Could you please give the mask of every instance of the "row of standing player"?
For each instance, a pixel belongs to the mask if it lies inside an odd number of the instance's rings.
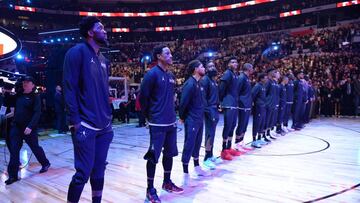
[[[254,103],[254,122],[252,147],[258,148],[271,141],[267,138],[276,139],[271,132],[277,125],[276,133],[283,134],[288,131],[287,125],[293,103],[294,103],[293,129],[299,129],[303,127],[304,105],[308,99],[302,80],[303,72],[297,73],[298,79],[293,83],[294,77],[290,75],[281,77],[281,84],[277,83],[280,78],[279,71],[270,67],[266,72],[258,75],[258,82],[252,89],[249,77],[253,72],[253,66],[248,63],[244,63],[242,72],[238,77],[238,60],[232,56],[227,63],[228,68],[221,77],[219,86],[215,79],[217,72],[215,65],[211,61],[206,64],[207,71],[199,60],[192,60],[187,67],[188,78],[184,84],[182,90],[179,108],[179,122],[184,124],[185,140],[181,159],[183,167],[183,186],[196,186],[196,182],[190,176],[188,168],[191,157],[193,157],[195,173],[199,176],[208,176],[212,174],[199,165],[199,154],[202,140],[204,120],[205,120],[205,155],[204,164],[208,169],[213,169],[224,160],[232,160],[233,156],[239,156],[254,148],[247,148],[243,142],[253,103]],[[178,155],[176,142],[177,137],[176,133],[177,125],[174,104],[174,97],[175,77],[168,68],[172,63],[172,57],[170,49],[164,45],[154,47],[153,54],[158,63],[145,76],[141,86],[140,98],[142,110],[149,123],[150,139],[150,146],[144,157],[147,161],[146,167],[147,171],[147,188],[146,199],[150,202],[161,202],[154,187],[154,179],[156,166],[163,148],[163,155],[164,179],[162,187],[166,191],[174,193],[183,193],[183,188],[176,186],[170,179],[173,162],[173,157]],[[219,117],[218,105],[223,109],[224,113],[223,144],[220,158],[213,155],[214,138]],[[235,141],[236,149],[231,148],[232,138],[238,120]]]

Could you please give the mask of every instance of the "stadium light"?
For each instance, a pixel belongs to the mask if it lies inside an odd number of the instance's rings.
[[[21,54],[17,54],[16,57],[17,60],[23,60],[24,58]]]

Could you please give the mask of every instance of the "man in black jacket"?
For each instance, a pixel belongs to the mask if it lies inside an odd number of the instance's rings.
[[[204,164],[207,168],[211,169],[215,169],[216,165],[222,162],[222,158],[216,158],[213,154],[213,150],[216,127],[219,120],[218,106],[219,104],[219,96],[218,85],[216,81],[217,70],[213,61],[208,61],[206,65],[206,75],[202,78],[200,82],[204,90],[203,98],[204,102],[205,120],[205,151]]]
[[[140,96],[141,110],[148,121],[150,134],[150,145],[148,150],[144,157],[147,162],[146,166],[147,176],[147,186],[146,197],[149,202],[156,203],[161,202],[154,187],[154,181],[156,166],[163,148],[163,157],[162,162],[164,169],[164,178],[162,188],[166,191],[174,193],[182,193],[183,189],[175,185],[171,180],[171,174],[173,162],[173,157],[178,156],[177,141],[177,131],[175,107],[175,77],[169,69],[172,62],[172,55],[170,49],[164,45],[159,45],[154,47],[153,54],[154,60],[157,60],[157,65],[151,68],[145,75],[141,85],[140,91],[141,97]]]
[[[100,47],[107,44],[107,37],[105,29],[100,20],[95,17],[85,17],[80,24],[80,34],[85,38],[85,42],[79,44],[71,48],[66,54],[64,64],[64,68],[63,83],[66,105],[74,149],[74,163],[76,171],[69,186],[68,194],[67,198],[68,202],[78,202],[80,198],[82,191],[89,178],[92,190],[92,202],[101,202],[104,181],[104,175],[107,162],[106,162],[109,146],[114,136],[111,123],[111,109],[109,103],[109,80],[108,76],[109,70],[109,64],[105,57],[100,52]]]
[[[264,132],[266,124],[266,94],[265,83],[266,85],[268,79],[266,74],[261,72],[258,76],[258,82],[252,89],[252,101],[254,102],[253,121],[253,141],[251,145],[252,147],[257,148],[261,148],[261,144],[262,145],[266,144],[266,142],[261,140],[261,135],[265,133]],[[255,136],[258,135],[258,137]]]
[[[8,185],[20,180],[18,178],[18,171],[20,163],[19,156],[22,145],[24,140],[29,146],[35,156],[42,166],[41,170],[38,172],[42,173],[46,172],[50,168],[50,163],[46,157],[43,149],[40,147],[38,142],[37,127],[41,112],[41,108],[40,97],[34,93],[35,87],[35,80],[31,77],[27,76],[23,81],[23,93],[17,96],[16,100],[15,111],[14,115],[13,122],[10,133],[10,160],[8,168],[9,179],[4,182]]]
[[[239,156],[243,153],[232,148],[231,147],[232,139],[235,127],[236,127],[238,104],[238,92],[239,92],[237,88],[238,84],[238,78],[237,74],[238,66],[238,62],[236,57],[230,57],[226,64],[228,69],[224,73],[220,80],[219,91],[219,95],[221,103],[221,106],[224,112],[224,118],[223,139],[221,157],[224,160],[233,160],[232,156]]]
[[[243,144],[245,134],[247,129],[249,119],[251,112],[252,103],[251,88],[250,78],[249,78],[252,74],[254,70],[253,69],[253,65],[249,63],[245,63],[243,66],[243,72],[240,74],[239,79],[238,89],[239,93],[239,98],[238,105],[239,103],[238,118],[238,124],[236,130],[235,148],[240,151],[242,152],[246,152],[251,150],[251,148],[246,148],[244,142]]]
[[[277,139],[270,134],[270,133],[273,129],[276,123],[277,113],[278,113],[279,101],[279,88],[277,82],[280,76],[279,71],[276,69],[271,67],[267,69],[268,78],[268,82],[265,84],[266,94],[266,134],[269,138],[273,139]],[[267,142],[272,142],[264,134],[264,140]]]
[[[292,113],[292,109],[294,101],[294,82],[295,76],[291,73],[290,73],[287,75],[288,79],[289,79],[287,84],[285,85],[286,89],[286,104],[284,118],[283,124],[285,133],[286,132],[291,132],[292,130],[292,128],[288,128],[288,124]]]
[[[179,108],[179,116],[182,122],[184,122],[185,132],[185,138],[183,151],[182,156],[183,169],[184,175],[183,180],[184,186],[193,186],[189,173],[188,169],[188,165],[191,157],[193,157],[195,171],[198,176],[207,176],[211,174],[207,171],[203,170],[199,164],[199,153],[202,141],[204,112],[203,95],[203,88],[200,84],[200,80],[205,74],[205,69],[202,64],[199,60],[194,60],[189,63],[187,68],[187,72],[190,77],[186,81],[183,86]]]
[[[282,123],[284,122],[285,112],[286,114],[287,96],[287,90],[286,86],[289,80],[287,76],[283,76],[280,81],[279,90],[280,91],[279,94],[280,95],[278,113],[277,117],[276,132],[278,134],[284,135],[285,133],[285,132],[282,127]]]
[[[303,128],[303,124],[302,120],[304,112],[307,99],[307,96],[303,80],[304,76],[304,72],[300,71],[296,73],[297,79],[294,83],[294,106],[293,123],[292,128],[296,130],[300,130]]]

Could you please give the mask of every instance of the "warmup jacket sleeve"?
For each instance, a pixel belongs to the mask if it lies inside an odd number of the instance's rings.
[[[179,115],[180,119],[185,120],[187,115],[188,110],[188,106],[192,98],[192,95],[194,95],[194,91],[193,84],[189,82],[186,82],[183,87],[180,101],[179,110]]]
[[[154,82],[155,78],[152,76],[152,72],[147,72],[149,73],[145,74],[144,78],[141,84],[140,93],[141,97],[140,98],[140,102],[141,110],[144,116],[148,119],[149,119],[149,105],[151,94],[152,88],[153,90]]]
[[[79,85],[80,72],[82,57],[81,52],[75,49],[70,49],[67,53],[65,57],[63,69],[63,80],[64,92],[66,105],[69,117],[69,124],[71,125],[75,125],[80,123],[81,121],[79,111],[79,97],[78,99]]]
[[[257,85],[255,85],[252,89],[251,93],[252,97],[252,101],[256,101],[255,100],[257,97],[259,93],[260,89],[261,88]]]
[[[203,78],[200,82],[200,83],[204,90],[203,99],[204,107],[204,111],[208,113],[210,112],[209,106],[208,102],[210,95],[209,96],[210,86],[209,88],[210,83],[207,79]]]
[[[227,87],[230,83],[231,79],[232,79],[231,74],[229,71],[225,71],[224,75],[221,77],[219,87],[219,98],[221,102],[222,102],[226,94],[227,88]]]

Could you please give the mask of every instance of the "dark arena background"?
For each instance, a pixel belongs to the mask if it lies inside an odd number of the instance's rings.
[[[108,60],[109,88],[109,103],[112,113],[112,126],[114,134],[107,156],[104,188],[102,192],[102,202],[160,202],[228,203],[282,203],[303,202],[360,203],[360,195],[360,0],[347,1],[341,0],[178,0],[0,0],[0,202],[47,202],[67,202],[69,184],[74,174],[74,136],[69,128],[67,101],[63,91],[64,62],[67,51],[72,47],[87,40],[79,33],[79,23],[84,17],[93,16],[99,18],[105,29],[108,43],[100,48],[100,53]],[[183,189],[181,194],[166,191],[162,185],[164,174],[161,157],[157,166],[153,184],[157,191],[158,201],[149,190],[147,172],[147,161],[143,159],[149,148],[151,123],[145,120],[140,100],[140,87],[146,73],[156,67],[158,59],[153,57],[153,47],[163,44],[170,49],[172,60],[169,70],[174,76],[174,106],[176,114],[177,147],[179,154],[173,158],[171,181]],[[184,85],[189,76],[189,62],[198,59],[206,69],[211,60],[218,71],[213,80],[220,98],[214,109],[219,113],[219,121],[216,127],[213,145],[213,163],[206,162],[208,150],[204,126],[199,158],[201,173],[193,165],[192,158],[189,165],[190,179],[185,178],[182,160],[191,132],[185,136],[186,126],[194,124],[185,119],[185,126],[182,121]],[[258,76],[265,72],[271,80],[274,69],[280,75],[274,86],[287,88],[291,81],[295,84],[293,98],[284,102],[293,106],[288,112],[289,125],[278,118],[275,125],[268,126],[257,136],[256,130],[257,104],[254,94],[249,96],[251,117],[248,122],[240,113],[245,109],[239,106],[229,108],[222,104],[223,95],[230,91],[239,93],[235,100],[242,101],[243,86],[227,84],[225,75],[230,70],[227,61],[235,56],[239,67],[233,70],[233,80],[239,80],[247,74],[246,63],[251,64],[253,68],[247,79],[253,92],[258,82]],[[18,155],[20,159],[18,177],[12,181],[5,183],[12,176],[9,172],[10,157],[15,156],[13,131],[18,129],[16,120],[29,117],[25,112],[33,112],[32,106],[20,107],[24,84],[30,81],[35,84],[34,92],[40,99],[41,113],[38,118],[36,132],[29,135],[24,134],[20,144],[25,140]],[[242,142],[232,141],[232,149],[224,149],[223,136],[229,121],[227,114],[230,109],[239,113],[237,120],[233,120],[237,126],[245,125],[245,134]],[[29,147],[27,136],[33,136],[42,148],[50,164],[40,164],[33,147]],[[80,202],[97,202],[89,181],[81,195]],[[299,82],[304,93],[301,105],[296,100],[300,97]],[[236,130],[228,138],[239,139]],[[279,92],[277,110],[283,98]],[[304,110],[301,116],[297,110],[296,105]],[[265,92],[267,100],[271,91],[266,88]],[[21,114],[19,109],[30,108]],[[287,77],[289,83],[282,83]]]

